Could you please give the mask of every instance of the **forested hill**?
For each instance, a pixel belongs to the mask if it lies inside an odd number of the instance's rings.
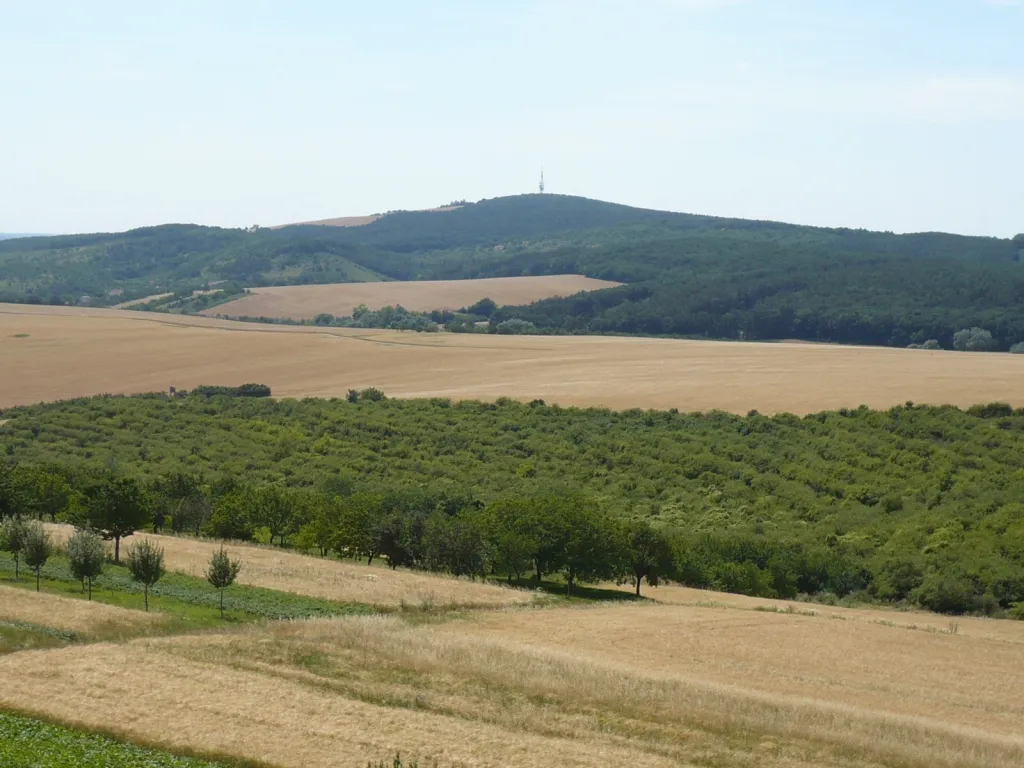
[[[629,283],[621,288],[500,310],[492,320],[518,318],[532,322],[539,332],[660,334],[739,339],[796,339],[903,346],[932,340],[949,348],[957,331],[976,326],[992,333],[991,348],[1004,349],[1024,340],[1024,235],[1006,239],[932,233],[901,235],[653,211],[575,197],[537,194],[491,199],[434,212],[392,212],[365,226],[344,228],[307,225],[255,231],[175,224],[123,233],[27,238],[0,242],[0,301],[74,303],[87,296],[93,305],[107,305],[163,292],[188,292],[215,284],[229,293],[260,285],[559,274],[569,272]]]

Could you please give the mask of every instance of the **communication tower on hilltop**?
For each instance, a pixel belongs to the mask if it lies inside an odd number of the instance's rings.
[[[539,193],[542,194],[545,192],[545,188],[544,173],[542,168],[538,188]]]

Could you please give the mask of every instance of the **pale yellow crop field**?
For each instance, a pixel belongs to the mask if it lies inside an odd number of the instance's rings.
[[[521,305],[548,298],[574,295],[580,292],[615,287],[618,283],[569,274],[565,275],[513,277],[460,280],[358,283],[253,288],[248,296],[202,311],[206,316],[253,317],[279,317],[299,320],[312,318],[321,313],[328,313],[338,316],[350,316],[357,306],[364,305],[373,310],[389,305],[413,311],[454,310],[471,305],[484,298],[490,298],[500,305]]]
[[[266,383],[279,397],[342,396],[351,388],[379,387],[389,396],[492,400],[502,396],[564,405],[647,408],[805,413],[864,404],[880,409],[905,402],[966,405],[996,400],[1024,406],[1024,356],[992,353],[965,353],[805,344],[714,342],[615,337],[500,336],[274,326],[140,312],[83,308],[0,305],[0,407],[105,393],[134,393],[209,384]]]
[[[549,767],[607,765],[652,766],[702,765],[798,768],[817,766],[928,768],[1009,768],[1024,763],[1023,624],[1014,639],[995,640],[807,616],[673,605],[629,604],[480,612],[447,622],[408,622],[396,616],[282,622],[225,632],[17,653],[0,659],[0,705],[172,748],[221,753],[291,767],[363,766],[399,752],[421,764]]]
[[[138,631],[158,626],[166,621],[166,615],[150,613],[56,595],[31,591],[17,587],[0,585],[0,620],[14,621],[90,634],[99,632],[114,627]],[[32,576],[26,568],[22,578],[31,582]]]

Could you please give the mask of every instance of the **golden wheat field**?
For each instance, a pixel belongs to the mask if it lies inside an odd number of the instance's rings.
[[[1024,762],[1024,700],[1018,695],[1024,682],[1024,625],[1016,624],[1017,637],[998,640],[797,614],[647,603],[514,609],[465,614],[450,621],[408,621],[403,615],[283,622],[208,634],[21,652],[0,658],[0,705],[170,748],[221,753],[292,767],[361,766],[396,752],[441,766],[774,766],[789,768],[819,766],[927,768],[938,766],[1010,768]]]
[[[217,384],[266,383],[280,397],[343,396],[349,388],[380,387],[388,396],[492,400],[501,396],[579,406],[659,408],[805,413],[864,404],[880,409],[905,402],[966,405],[997,400],[1024,406],[1024,356],[992,353],[964,353],[804,344],[715,342],[613,337],[502,336],[271,326],[193,317],[101,309],[0,305],[0,407],[105,393],[130,393]]]
[[[312,318],[321,313],[328,313],[338,316],[350,316],[357,306],[364,305],[373,310],[389,305],[415,311],[454,310],[469,306],[484,298],[490,298],[500,305],[523,305],[542,299],[613,287],[618,283],[569,274],[563,275],[432,281],[352,283],[253,288],[248,296],[202,311],[207,316],[223,315],[233,317],[279,317],[299,320]]]
[[[0,620],[15,621],[91,634],[116,626],[129,630],[139,630],[156,626],[164,622],[166,616],[142,612],[94,602],[90,602],[51,594],[31,592],[20,588],[0,585]]]

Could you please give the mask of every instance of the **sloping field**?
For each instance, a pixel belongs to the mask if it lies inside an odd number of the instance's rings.
[[[206,384],[266,383],[278,397],[344,396],[349,388],[380,387],[388,396],[494,399],[501,396],[579,406],[660,408],[805,413],[864,404],[881,409],[910,400],[920,403],[968,405],[996,400],[1024,406],[1024,356],[992,353],[965,353],[840,346],[689,341],[618,337],[489,336],[275,326],[117,310],[0,304],[0,408],[103,393],[160,391]]]
[[[0,620],[12,620],[88,634],[114,626],[135,630],[153,627],[165,622],[167,616],[156,613],[148,613],[95,602],[36,592],[20,588],[0,585]]]
[[[495,585],[447,577],[316,558],[287,552],[279,549],[234,543],[225,547],[230,556],[243,564],[237,583],[344,602],[360,602],[383,608],[394,608],[404,605],[415,608],[489,607],[530,604],[534,599],[531,593]],[[209,564],[211,553],[221,545],[217,542],[140,533],[125,541],[150,540],[164,549],[166,567],[171,570],[202,578]],[[74,530],[69,525],[48,525],[55,542],[63,543]]]
[[[350,316],[355,308],[362,304],[373,310],[389,305],[414,311],[453,310],[470,306],[483,298],[490,298],[499,305],[515,305],[528,304],[541,299],[574,295],[580,292],[615,287],[618,283],[590,278],[579,275],[556,275],[463,280],[358,283],[253,288],[250,295],[203,311],[207,316],[258,317],[283,317],[297,320],[310,319],[321,313],[328,313],[338,316]]]
[[[394,617],[363,617],[278,623],[237,632],[18,653],[0,660],[0,704],[161,745],[263,759],[280,766],[361,766],[399,751],[429,765],[516,766],[803,766],[1010,768],[1024,762],[1021,643],[920,632],[827,618],[665,605],[612,606],[490,612],[447,623],[409,624]]]

